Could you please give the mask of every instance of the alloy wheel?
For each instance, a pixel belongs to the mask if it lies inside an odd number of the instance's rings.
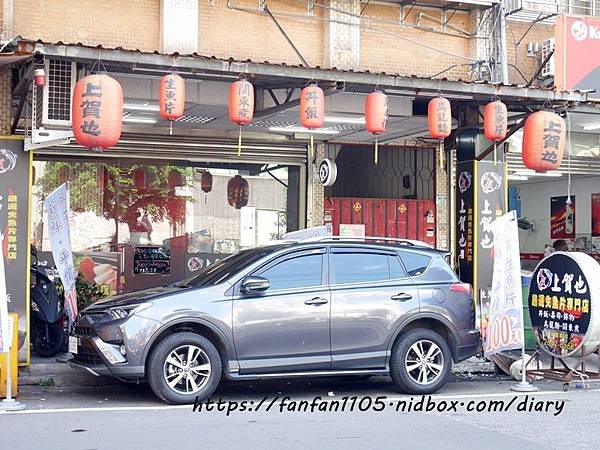
[[[211,363],[206,353],[199,347],[195,345],[182,345],[170,352],[163,365],[163,376],[168,386],[176,393],[186,395],[194,394],[200,391],[208,382],[211,372]]]
[[[443,352],[437,344],[429,340],[418,340],[411,346],[406,354],[405,361],[405,368],[407,373],[414,382],[420,385],[428,385],[434,383],[442,374],[444,366],[444,359]]]

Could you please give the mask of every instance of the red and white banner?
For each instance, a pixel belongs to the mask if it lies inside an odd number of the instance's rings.
[[[555,51],[554,56],[555,64],[555,85],[558,90],[581,90],[594,89],[595,93],[590,93],[589,98],[600,98],[600,18],[594,17],[565,15],[558,18],[555,27]]]
[[[65,310],[69,318],[69,322],[72,324],[76,318],[78,313],[76,289],[75,284],[76,276],[71,245],[69,218],[70,214],[69,199],[69,191],[66,183],[60,186],[47,197],[44,203],[44,207],[47,213],[47,221],[52,254],[64,288],[65,296]]]
[[[524,341],[524,328],[519,245],[518,229],[516,215],[513,211],[498,218],[491,223],[491,228],[494,235],[494,251],[495,255],[493,268],[492,287],[490,294],[489,317],[483,346],[485,355],[489,356],[502,351],[517,349],[522,349]]]

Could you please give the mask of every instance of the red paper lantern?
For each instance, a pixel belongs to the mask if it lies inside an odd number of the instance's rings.
[[[244,79],[241,79],[234,82],[230,85],[229,96],[229,117],[232,122],[238,125],[246,125],[252,122],[254,110],[254,89],[251,83]]]
[[[374,161],[376,165],[378,162],[378,144],[377,135],[386,131],[388,116],[388,102],[387,97],[382,91],[375,91],[368,95],[365,102],[365,112],[366,130],[376,135]]]
[[[240,209],[248,204],[249,192],[249,186],[248,181],[243,178],[239,175],[237,175],[228,181],[227,188],[227,192],[228,202],[230,206]]]
[[[203,192],[208,193],[212,191],[213,179],[213,178],[211,173],[207,171],[203,171],[201,175],[200,182],[201,188]]]
[[[545,111],[539,111],[530,115],[525,122],[522,149],[523,162],[527,168],[534,170],[538,172],[543,172],[556,169],[560,166],[564,154],[566,130],[565,120],[553,112]]]
[[[430,134],[433,138],[440,139],[446,138],[450,135],[452,127],[452,119],[450,102],[446,99],[442,97],[437,97],[430,100],[428,104],[428,126]]]
[[[114,79],[107,75],[89,75],[79,80],[76,84],[73,95],[72,118],[73,133],[78,144],[90,148],[100,151],[112,147],[118,143],[122,129],[123,107],[123,93],[120,84]]]
[[[160,84],[159,95],[159,99],[160,117],[167,120],[172,121],[179,119],[183,116],[185,107],[185,80],[180,76],[174,73],[170,73],[162,77]]]
[[[324,93],[322,89],[316,85],[312,84],[302,89],[300,100],[300,121],[303,127],[310,129],[315,129],[323,127],[324,122],[325,106]]]
[[[484,109],[484,135],[488,140],[497,142],[501,141],[506,137],[507,131],[507,108],[505,104],[499,101],[494,101],[486,105]]]

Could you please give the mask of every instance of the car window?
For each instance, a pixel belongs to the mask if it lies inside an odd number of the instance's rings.
[[[408,275],[405,269],[400,262],[397,256],[389,256],[390,271],[390,275],[391,279],[406,278]]]
[[[336,253],[331,253],[333,265],[332,280],[333,284],[341,284],[389,280],[390,276],[390,269],[388,259],[388,255],[384,254],[368,253]]]
[[[321,285],[322,281],[322,274],[323,254],[310,254],[284,260],[260,273],[260,276],[268,279],[271,285],[269,290],[287,289],[313,287]]]
[[[407,271],[410,276],[417,276],[421,275],[426,271],[429,264],[431,260],[430,256],[418,253],[410,252],[401,252],[401,258]]]
[[[446,261],[442,256],[438,256],[433,258],[425,275],[428,280],[442,282],[453,282],[457,280],[456,274],[454,273],[452,269]]]

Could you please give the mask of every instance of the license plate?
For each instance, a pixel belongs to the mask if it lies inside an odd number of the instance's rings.
[[[69,336],[68,348],[69,352],[73,354],[77,354],[78,352],[78,346],[79,340],[77,337],[73,336]]]

